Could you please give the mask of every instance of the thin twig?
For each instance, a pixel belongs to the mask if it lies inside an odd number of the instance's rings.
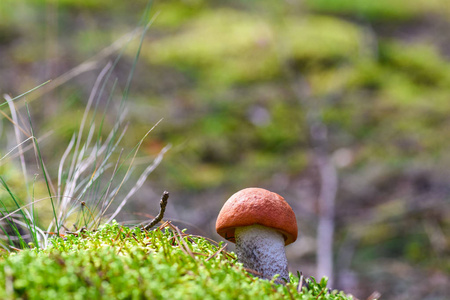
[[[222,247],[212,255],[208,257],[205,261],[209,261],[211,259],[215,257],[219,254],[225,250],[228,244],[226,244]]]
[[[329,293],[329,289],[325,288],[324,289],[323,288],[317,296],[316,299],[320,299],[319,298],[323,293],[328,291]]]
[[[181,250],[193,258],[195,258],[194,254],[193,253],[190,249],[188,245],[186,243],[183,238],[183,235],[179,228],[171,224],[169,224],[169,225],[173,232],[175,239],[176,240],[178,245]]]
[[[145,228],[143,229],[148,230],[154,226],[159,222],[161,221],[164,215],[169,196],[169,192],[165,191],[164,191],[160,201],[160,209],[159,214],[147,225],[143,227]]]

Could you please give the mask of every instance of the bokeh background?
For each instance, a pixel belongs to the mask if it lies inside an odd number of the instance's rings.
[[[169,143],[172,147],[135,197],[127,203],[119,220],[143,220],[142,213],[157,214],[161,192],[167,189],[171,194],[165,217],[191,232],[220,240],[214,229],[215,219],[222,205],[231,194],[245,187],[258,186],[282,194],[297,214],[300,233],[299,240],[287,248],[291,272],[302,271],[305,276],[319,276],[331,267],[327,258],[332,257],[332,286],[364,299],[377,290],[386,299],[450,299],[450,3],[446,0],[326,0],[246,1],[167,0],[153,2],[151,14],[155,19],[145,36],[126,105],[128,128],[122,147],[131,149],[159,119],[164,119],[145,140],[140,155],[145,166]],[[36,135],[42,138],[43,155],[51,174],[56,174],[59,160],[73,134],[77,130],[93,84],[102,67],[125,51],[113,73],[119,91],[124,90],[139,46],[139,35],[129,43],[111,47],[114,42],[139,27],[148,1],[90,0],[0,0],[0,93],[16,96],[50,79],[55,81],[15,103],[24,114],[24,100],[29,103]],[[10,120],[0,116],[1,157],[15,145]],[[0,166],[1,173],[13,185],[21,181],[18,166],[12,159]],[[112,128],[115,118],[111,117],[104,126]],[[117,114],[117,106],[112,105],[111,114]],[[8,116],[9,110],[4,105],[1,110]]]

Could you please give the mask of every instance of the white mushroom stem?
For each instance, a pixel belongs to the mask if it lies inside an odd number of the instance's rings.
[[[288,264],[284,249],[285,243],[283,235],[274,229],[260,225],[250,225],[252,226],[239,227],[235,229],[236,251],[239,262],[243,263],[244,267],[254,270],[262,274],[264,278],[272,279],[274,275],[278,274],[280,275],[279,279],[283,278],[289,282]]]

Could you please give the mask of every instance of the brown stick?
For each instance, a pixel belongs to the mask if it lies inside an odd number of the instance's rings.
[[[159,222],[161,221],[164,215],[169,196],[169,192],[165,191],[164,191],[160,201],[160,210],[158,214],[148,225],[144,226],[144,230],[148,230],[154,226]]]

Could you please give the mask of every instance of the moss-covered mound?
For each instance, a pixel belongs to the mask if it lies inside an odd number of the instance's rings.
[[[51,247],[45,250],[31,249],[4,256],[0,261],[0,298],[7,299],[198,299],[352,299],[341,292],[334,291],[330,294],[326,286],[326,279],[317,284],[314,280],[308,280],[308,288],[304,283],[300,293],[298,292],[299,278],[291,275],[291,283],[284,285],[258,279],[250,275],[236,262],[233,254],[226,252],[222,244],[217,244],[202,237],[185,234],[167,222],[166,225],[149,232],[123,227],[116,224],[103,226],[100,230],[67,235],[63,238],[55,238]]]

